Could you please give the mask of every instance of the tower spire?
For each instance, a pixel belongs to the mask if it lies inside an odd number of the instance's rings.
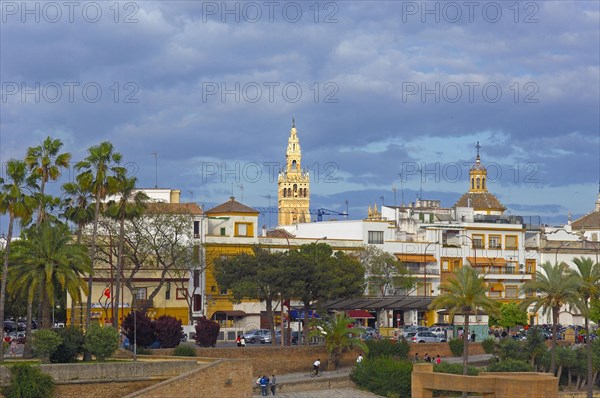
[[[295,119],[296,118],[292,117],[292,128],[295,128]]]
[[[477,149],[477,153],[476,160],[478,163],[480,160],[480,149],[481,147],[478,140],[477,143],[475,147]]]

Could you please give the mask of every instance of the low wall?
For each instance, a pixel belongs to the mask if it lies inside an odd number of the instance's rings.
[[[322,390],[352,387],[356,385],[349,379],[351,378],[348,375],[344,376],[321,378],[316,377],[308,380],[302,380],[283,382],[277,384],[277,393],[282,394],[296,392]],[[255,385],[253,389],[254,395],[261,395],[261,387]]]
[[[152,398],[174,397],[181,398],[212,397],[250,398],[252,394],[252,382],[253,376],[251,363],[245,360],[220,360],[198,369],[193,370],[126,396],[125,398],[147,397]]]
[[[147,362],[146,361],[128,362],[83,363],[71,364],[43,364],[39,365],[41,371],[51,376],[56,383],[68,383],[73,382],[77,383],[101,381],[116,381],[139,380],[158,378],[166,379],[197,368],[201,366],[197,360],[175,360],[173,361]],[[10,382],[10,373],[6,365],[0,366],[0,385],[7,386]]]

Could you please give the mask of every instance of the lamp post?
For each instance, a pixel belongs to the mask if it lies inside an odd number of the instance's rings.
[[[134,286],[131,291],[133,296],[132,299],[132,307],[134,323],[133,349],[133,361],[137,361],[137,322],[136,309],[137,295],[138,289]]]
[[[467,238],[471,241],[474,252],[474,259],[475,267],[477,264],[477,255],[476,248],[477,248],[475,244],[474,245],[474,240],[470,237],[466,235],[457,235],[457,237],[463,237]]]

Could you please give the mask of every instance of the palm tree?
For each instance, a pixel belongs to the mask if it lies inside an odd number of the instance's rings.
[[[58,139],[54,139],[47,137],[40,146],[32,147],[28,147],[26,155],[25,162],[31,173],[31,177],[36,181],[40,180],[39,191],[39,202],[37,218],[37,225],[44,220],[46,215],[44,204],[45,186],[48,181],[57,181],[61,174],[61,168],[68,168],[71,157],[71,153],[58,153],[64,144]]]
[[[570,268],[569,272],[577,281],[578,289],[577,306],[585,318],[585,327],[587,339],[586,349],[587,357],[587,394],[588,398],[593,398],[593,388],[592,349],[589,326],[590,314],[590,300],[600,297],[600,264],[596,263],[590,258],[579,257],[572,260],[576,267],[575,269]]]
[[[52,307],[55,303],[55,289],[59,288],[69,293],[73,299],[80,299],[81,291],[87,292],[83,275],[90,272],[89,259],[86,248],[82,244],[73,243],[71,234],[67,225],[62,223],[54,225],[50,223],[44,222],[25,231],[24,238],[16,246],[12,258],[16,264],[9,272],[11,283],[11,293],[22,291],[27,292],[28,302],[32,302],[36,291],[40,291]],[[49,319],[41,321],[44,328],[50,328]],[[49,311],[44,311],[44,317],[49,318]]]
[[[352,349],[356,346],[368,353],[368,348],[364,341],[358,338],[360,335],[365,333],[365,329],[361,327],[351,327],[355,320],[346,316],[346,312],[340,312],[335,314],[332,318],[326,321],[320,321],[316,322],[316,328],[313,329],[310,334],[311,337],[324,337],[326,347],[328,354],[328,365],[329,369],[333,368],[333,370],[337,369],[342,354]]]
[[[26,184],[27,176],[26,166],[24,162],[19,160],[12,159],[7,162],[6,169],[7,181],[0,180],[2,184],[2,188],[0,192],[0,214],[9,214],[9,222],[4,255],[4,259],[0,290],[0,320],[4,320],[4,312],[6,293],[10,249],[15,219],[20,220],[22,224],[27,222],[30,218],[35,207],[35,201],[25,192],[28,188]],[[0,350],[0,363],[2,363],[4,358],[3,350]]]
[[[90,248],[91,271],[88,278],[88,290],[86,310],[86,330],[89,329],[91,322],[91,297],[93,280],[92,275],[94,269],[96,253],[96,242],[101,201],[110,193],[113,178],[112,174],[124,173],[123,168],[117,166],[120,162],[122,158],[121,153],[115,152],[113,146],[109,141],[105,141],[96,146],[93,146],[88,149],[88,156],[82,161],[76,163],[76,169],[82,171],[80,179],[83,186],[89,186],[94,194],[95,202],[92,237]]]
[[[148,200],[148,196],[144,192],[136,191],[137,177],[128,178],[125,174],[119,174],[116,178],[116,184],[115,189],[121,197],[118,200],[109,202],[109,206],[106,212],[108,216],[118,220],[119,224],[119,230],[117,268],[116,273],[112,323],[114,328],[118,330],[119,318],[119,307],[122,271],[123,267],[123,249],[125,238],[125,220],[135,218],[141,216],[145,207],[144,201]]]
[[[536,273],[535,279],[524,284],[521,289],[524,294],[532,296],[525,299],[521,304],[522,308],[526,309],[533,304],[533,312],[537,313],[541,307],[545,315],[550,310],[552,314],[553,331],[551,361],[551,371],[553,375],[556,370],[556,338],[558,331],[558,320],[560,309],[565,305],[574,303],[577,295],[577,281],[572,274],[568,273],[568,266],[563,263],[553,265],[549,262],[545,262]]]
[[[499,313],[498,304],[487,296],[490,287],[484,282],[483,276],[480,276],[477,270],[469,266],[465,266],[453,272],[454,277],[448,280],[440,285],[441,294],[434,299],[430,305],[430,309],[446,309],[452,318],[455,314],[463,315],[465,320],[463,339],[464,343],[463,354],[463,374],[467,376],[468,352],[468,332],[470,315],[482,313],[487,313],[488,315],[498,317]]]

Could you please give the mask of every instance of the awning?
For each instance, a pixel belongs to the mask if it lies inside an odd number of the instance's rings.
[[[425,298],[421,296],[387,296],[385,297],[370,297],[343,299],[332,300],[323,304],[324,308],[330,310],[352,310],[357,308],[361,308],[376,311],[384,309],[387,310],[411,310],[426,311],[432,300],[430,297]]]
[[[501,283],[494,283],[490,284],[490,290],[496,292],[504,291],[505,289],[504,285]]]
[[[213,317],[217,315],[224,315],[228,317],[244,317],[247,315],[244,311],[238,310],[225,310],[223,311],[217,311],[213,313]]]
[[[348,310],[347,313],[348,317],[356,319],[370,319],[375,318],[374,316],[367,311],[363,310]]]
[[[289,311],[289,314],[292,319],[293,320],[300,319],[304,319],[304,311],[294,309]],[[319,314],[314,310],[309,310],[308,317],[309,318],[316,318],[320,319],[321,318]]]
[[[413,254],[397,253],[395,253],[395,254],[399,261],[403,262],[420,263],[433,263],[437,262],[436,258],[432,255]]]
[[[475,262],[475,257],[467,257],[467,259],[472,266],[505,266],[507,262],[505,259],[501,258],[495,258],[477,257]]]

